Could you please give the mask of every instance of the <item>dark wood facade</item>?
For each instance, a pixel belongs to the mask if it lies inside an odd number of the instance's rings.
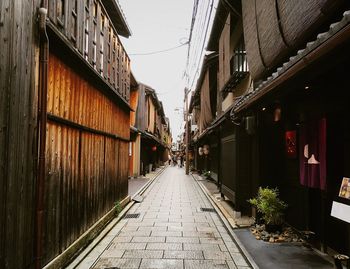
[[[114,207],[114,203],[127,197],[128,155],[129,132],[130,60],[119,39],[118,34],[129,36],[130,32],[116,2],[111,0],[95,1],[85,1],[49,0],[47,28],[50,49],[48,56],[47,110],[44,181],[42,223],[38,226],[38,210],[39,143],[40,135],[38,128],[42,119],[39,115],[40,91],[42,84],[39,57],[42,53],[41,40],[38,29],[38,10],[42,1],[0,1],[0,43],[1,49],[0,78],[0,223],[0,267],[8,269],[17,268],[33,268],[39,264],[43,267],[63,252],[95,223]],[[43,253],[34,252],[40,244]]]
[[[34,231],[35,193],[37,158],[37,90],[35,79],[38,68],[38,49],[36,13],[40,1],[17,1],[5,0],[0,2],[0,110],[0,248],[0,268],[31,268],[34,263],[34,252],[33,248],[35,236]]]
[[[320,18],[317,14],[318,8],[314,9],[315,14],[311,14],[309,27],[302,28],[305,18],[299,20],[294,30],[300,33],[290,32],[287,36],[299,36],[302,48],[297,52],[291,52],[290,48],[281,49],[280,55],[285,54],[291,57],[283,63],[280,58],[273,56],[273,63],[281,65],[275,72],[270,70],[262,76],[270,76],[248,96],[235,106],[234,111],[238,120],[253,116],[255,128],[252,138],[255,144],[255,151],[250,151],[254,159],[251,165],[251,169],[257,172],[252,176],[255,193],[258,186],[279,187],[281,198],[287,202],[286,221],[291,225],[299,230],[308,230],[315,233],[313,244],[320,249],[331,254],[335,252],[350,254],[350,224],[331,215],[332,203],[336,201],[346,206],[350,205],[349,200],[339,197],[339,191],[343,177],[349,177],[349,159],[347,153],[349,149],[349,129],[347,109],[347,96],[348,82],[346,72],[349,61],[350,36],[349,31],[349,4],[338,4],[342,1],[318,1],[319,5],[331,4],[324,17]],[[322,145],[325,151],[325,158],[321,160],[318,165],[323,165],[325,173],[325,187],[303,183],[301,174],[304,160],[303,126],[312,126],[314,121],[325,121],[324,130],[325,139]],[[291,7],[287,2],[283,4],[293,9],[286,18],[281,18],[281,22],[294,20],[310,7]],[[287,154],[287,132],[295,132],[295,155],[291,156]],[[308,43],[302,38],[311,33],[311,29],[318,34],[309,36]],[[326,28],[316,19],[328,19]],[[312,133],[316,141],[319,132],[315,129]],[[270,41],[266,46],[274,47],[275,43]],[[254,52],[249,56],[249,44],[247,50],[248,57],[254,57]],[[267,28],[263,22],[259,29]],[[266,14],[260,19],[267,19]],[[257,42],[257,37],[250,37]],[[280,117],[275,117],[278,110]],[[245,30],[251,26],[244,25]],[[246,6],[248,1],[243,6],[243,11]],[[262,91],[258,95],[259,87]],[[254,25],[255,19],[251,18]],[[294,13],[293,18],[289,17]],[[270,87],[270,91],[265,90]]]
[[[46,168],[46,204],[45,247],[47,255],[44,260],[48,262],[61,253],[83,233],[112,208],[115,202],[124,199],[127,195],[129,123],[129,113],[118,106],[104,94],[96,88],[85,78],[81,76],[54,54],[50,54],[48,104],[48,118],[46,148],[47,153]]]

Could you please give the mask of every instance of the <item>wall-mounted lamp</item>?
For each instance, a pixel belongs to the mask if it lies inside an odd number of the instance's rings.
[[[277,106],[274,111],[274,122],[277,122],[281,120],[281,107]]]
[[[204,145],[203,147],[203,151],[204,155],[208,155],[209,153],[209,145]]]
[[[198,149],[198,153],[201,157],[203,154],[203,149],[204,148],[200,147]]]

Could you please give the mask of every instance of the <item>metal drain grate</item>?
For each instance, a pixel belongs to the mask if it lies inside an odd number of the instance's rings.
[[[138,218],[140,215],[140,213],[137,213],[133,214],[127,214],[123,217],[126,219],[131,218]]]
[[[203,207],[199,208],[202,210],[200,211],[207,212],[216,212],[214,208],[201,208]]]

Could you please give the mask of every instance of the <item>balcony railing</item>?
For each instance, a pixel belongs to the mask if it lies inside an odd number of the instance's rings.
[[[77,52],[79,52],[88,64],[93,67],[100,76],[124,99],[128,102],[130,97],[130,60],[120,41],[117,31],[110,18],[108,13],[104,7],[100,0],[86,0],[82,1],[74,0],[49,0],[49,18],[52,25],[65,36],[66,41],[73,45]]]
[[[234,53],[230,61],[230,79],[227,81],[222,90],[224,92],[229,92],[234,91],[234,89],[249,73],[248,65],[246,56],[246,52],[243,38],[241,38],[236,47],[234,51]]]

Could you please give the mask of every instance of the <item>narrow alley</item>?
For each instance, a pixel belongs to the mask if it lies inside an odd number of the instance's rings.
[[[99,245],[97,251],[93,251],[75,268],[92,268],[96,269],[115,268],[230,268],[250,268],[246,260],[235,243],[216,212],[205,212],[213,210],[213,206],[192,177],[185,174],[183,169],[176,167],[168,167],[153,183],[145,195],[143,202],[135,204],[124,218],[116,225]],[[136,218],[126,218],[132,215]]]

